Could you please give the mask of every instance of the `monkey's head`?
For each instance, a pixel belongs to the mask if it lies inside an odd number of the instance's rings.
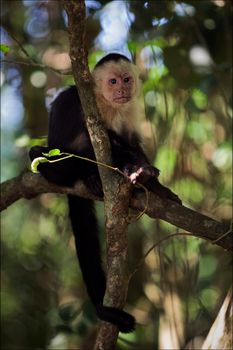
[[[133,98],[137,96],[139,89],[139,79],[137,69],[135,65],[126,57],[122,55],[118,54],[109,54],[100,60],[95,67],[93,71],[93,76],[95,83],[95,91],[96,95],[102,99],[108,106],[109,104],[113,107],[117,109],[130,102]]]

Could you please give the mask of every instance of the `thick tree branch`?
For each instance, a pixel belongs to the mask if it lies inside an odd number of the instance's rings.
[[[150,193],[146,214],[153,218],[158,218],[163,220],[180,228],[189,232],[194,236],[202,238],[210,241],[224,248],[224,249],[231,250],[233,246],[233,237],[232,228],[225,224],[219,222],[209,217],[184,206],[171,201],[162,199],[154,194]],[[131,203],[132,207],[138,210],[143,210],[145,203],[145,196],[140,196],[142,195],[138,194],[133,197]]]
[[[129,278],[126,267],[127,263],[127,237],[126,232],[128,224],[127,220],[131,185],[116,174],[105,168],[99,167],[99,171],[103,186],[106,224],[105,225],[106,232],[107,262],[107,286],[104,301],[104,305],[123,308],[126,298],[128,286]],[[84,0],[65,0],[63,3],[68,16],[68,29],[70,45],[70,56],[72,64],[74,78],[78,91],[85,117],[88,130],[97,161],[111,165],[111,157],[110,146],[107,133],[102,124],[98,111],[93,90],[93,82],[89,70],[87,62],[87,51],[85,47],[85,4]],[[95,349],[114,349],[117,339],[118,332],[116,327],[109,324],[102,323],[96,342]]]
[[[135,191],[130,201],[130,207],[135,210],[142,211],[146,208],[145,213],[150,217],[164,220],[174,225],[191,233],[191,235],[207,240],[227,250],[231,250],[233,245],[232,238],[232,233],[228,225],[219,222],[209,217],[195,211],[184,206],[181,206],[171,201],[160,198],[154,194],[149,193],[149,199],[147,204],[146,195],[141,191]],[[72,188],[57,186],[48,182],[39,174],[34,174],[30,172],[26,172],[16,177],[1,184],[1,194],[0,211],[5,209],[18,200],[22,198],[30,199],[40,194],[45,193],[75,194],[85,198],[89,198],[95,200],[100,200],[102,199],[93,196],[81,181],[77,182],[76,186]]]

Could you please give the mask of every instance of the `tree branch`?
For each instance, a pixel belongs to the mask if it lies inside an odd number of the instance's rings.
[[[148,207],[146,211],[147,215],[153,218],[158,218],[176,226],[189,232],[194,236],[205,239],[222,247],[227,250],[231,250],[233,245],[233,241],[232,240],[233,236],[232,232],[232,228],[225,224],[219,222],[209,217],[184,206],[171,201],[162,199],[154,194],[150,193],[148,203]],[[145,202],[145,198],[137,193],[133,199],[133,207],[138,210],[143,210]]]
[[[128,212],[131,186],[127,181],[108,169],[99,166],[99,171],[102,182],[104,197],[106,224],[105,222],[107,257],[107,283],[104,304],[107,306],[113,306],[119,308],[123,308],[126,299],[129,280],[129,274],[127,274],[127,236],[126,232],[128,224]],[[87,62],[87,51],[85,47],[85,4],[84,0],[64,0],[63,4],[68,16],[68,29],[70,45],[70,55],[73,71],[74,78],[78,91],[85,117],[87,127],[94,150],[97,162],[112,165],[109,139],[106,131],[103,126],[102,119],[99,114],[93,89],[93,82],[89,70]],[[102,322],[101,327],[96,340],[95,349],[113,350],[116,344],[118,333],[117,327],[110,324]]]
[[[135,190],[133,193],[130,203],[130,207],[141,212],[146,208],[145,213],[152,218],[161,219],[189,232],[194,236],[207,240],[227,250],[231,250],[233,245],[232,238],[232,232],[229,226],[184,206],[180,206],[174,202],[159,197],[152,193],[149,193],[149,199],[146,198],[146,194],[144,192]],[[1,184],[1,194],[0,211],[5,209],[18,200],[22,198],[29,199],[33,198],[43,193],[49,193],[72,194],[95,200],[103,200],[100,198],[93,196],[83,183],[79,180],[73,188],[61,187],[48,182],[39,174],[34,174],[30,172],[24,172],[24,173],[10,180],[8,180]]]

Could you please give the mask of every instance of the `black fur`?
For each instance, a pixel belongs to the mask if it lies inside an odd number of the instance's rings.
[[[85,199],[70,195],[68,196],[69,214],[74,235],[76,248],[79,261],[88,294],[94,305],[99,318],[112,323],[118,327],[121,332],[129,332],[133,330],[135,326],[135,321],[133,317],[125,312],[114,308],[103,306],[103,301],[106,285],[105,275],[102,268],[99,242],[98,237],[98,226],[94,210],[94,205],[91,200]],[[29,153],[31,160],[42,155],[43,152],[47,153],[50,149],[57,148],[64,152],[74,153],[78,155],[92,159],[95,159],[94,153],[86,127],[78,94],[75,85],[62,92],[55,100],[52,105],[50,116],[48,143],[48,147],[34,146]],[[141,175],[138,178],[138,182],[143,182],[148,189],[158,194],[179,202],[178,197],[165,187],[158,182],[157,177],[159,173],[158,170],[150,165],[148,160],[140,146],[138,138],[136,134],[130,135],[126,133],[119,135],[112,130],[108,130],[109,139],[111,144],[113,163],[126,174],[129,175],[142,169]],[[74,158],[69,158],[63,161],[52,163],[43,163],[39,164],[38,169],[47,180],[62,186],[72,186],[77,179],[82,179],[94,194],[102,195],[101,184],[97,167],[95,164]],[[112,54],[107,56],[99,62],[99,66],[110,60],[128,59],[116,54]]]
[[[105,56],[101,59],[100,60],[95,66],[95,68],[97,68],[108,62],[112,61],[116,62],[120,60],[124,60],[130,62],[130,60],[125,56],[121,54],[115,53],[111,53]]]

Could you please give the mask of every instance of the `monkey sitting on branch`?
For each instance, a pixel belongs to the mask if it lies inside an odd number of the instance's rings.
[[[181,203],[177,195],[158,182],[159,170],[151,165],[143,149],[142,138],[137,122],[140,118],[141,108],[139,101],[140,89],[140,82],[136,66],[126,57],[120,54],[111,53],[101,59],[96,65],[93,71],[94,87],[96,101],[109,137],[111,147],[113,166],[116,167],[128,177],[130,182],[134,184],[141,184],[149,190],[162,197]],[[94,305],[98,317],[117,326],[121,332],[131,332],[135,326],[135,320],[133,316],[117,308],[104,306],[103,302],[106,286],[106,280],[101,261],[100,247],[98,237],[98,226],[93,201],[72,195],[68,195],[69,215],[75,239],[77,254],[89,297]],[[31,148],[30,157],[32,161],[36,158],[41,157],[53,149],[58,149],[63,152],[90,159],[95,161],[95,156],[85,122],[81,104],[76,86],[72,86],[60,93],[53,103],[51,107],[48,140],[48,147],[36,146]],[[96,164],[76,157],[68,157],[62,161],[50,163],[40,163],[37,168],[47,180],[61,186],[73,186],[77,180],[83,180],[87,187],[96,195],[103,196],[100,178]],[[55,155],[55,159],[60,157]]]

